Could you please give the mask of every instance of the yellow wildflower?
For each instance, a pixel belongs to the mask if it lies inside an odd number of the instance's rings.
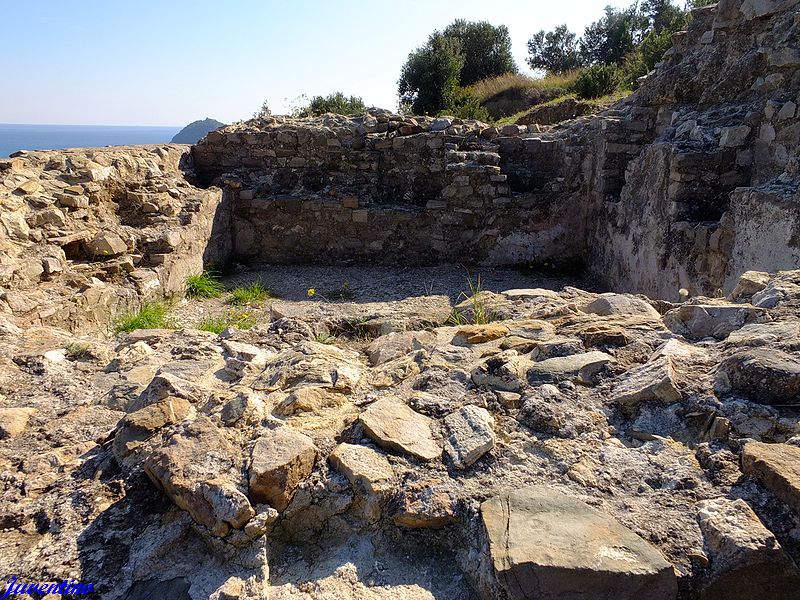
[[[316,292],[315,288],[309,288],[307,292],[307,296],[310,298],[314,296]]]

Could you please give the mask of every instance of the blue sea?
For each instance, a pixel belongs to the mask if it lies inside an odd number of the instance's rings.
[[[10,154],[19,150],[42,150],[89,147],[99,147],[111,145],[127,145],[168,143],[181,127],[109,126],[0,124],[0,158],[6,158]]]

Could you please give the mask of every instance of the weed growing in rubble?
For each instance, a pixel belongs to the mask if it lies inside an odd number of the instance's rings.
[[[86,357],[90,354],[90,346],[87,344],[76,342],[69,343],[64,349],[66,356],[71,359],[76,360]]]
[[[496,319],[496,315],[489,306],[483,293],[482,282],[479,275],[474,283],[470,278],[468,282],[469,291],[464,291],[460,293],[459,298],[464,300],[459,305],[454,308],[452,313],[446,323],[452,325],[458,326],[470,324],[482,325],[490,323]]]
[[[169,307],[165,302],[148,302],[142,305],[139,311],[121,316],[114,324],[114,334],[125,333],[140,329],[152,329],[173,328],[174,326],[167,318]]]
[[[271,297],[270,291],[259,282],[255,282],[246,286],[241,286],[236,288],[231,291],[231,296],[229,302],[234,305],[240,306],[260,304]]]
[[[201,299],[216,298],[221,296],[224,291],[224,287],[215,274],[209,271],[203,271],[202,273],[188,277],[186,283],[186,295],[190,298]]]
[[[234,327],[241,330],[246,330],[252,328],[256,323],[256,318],[247,312],[241,312],[233,310],[229,310],[223,315],[207,317],[196,325],[196,329],[219,334],[230,327]]]

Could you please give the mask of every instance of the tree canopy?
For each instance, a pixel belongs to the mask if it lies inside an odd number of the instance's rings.
[[[486,22],[469,22],[459,19],[441,31],[434,31],[424,45],[411,52],[402,68],[398,87],[401,103],[410,107],[413,112],[419,114],[437,114],[453,105],[465,106],[465,96],[462,88],[485,78],[517,71],[511,53],[511,41],[507,26],[494,26]]]

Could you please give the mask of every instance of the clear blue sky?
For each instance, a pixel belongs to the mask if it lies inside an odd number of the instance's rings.
[[[159,125],[179,126],[207,116],[226,122],[249,118],[266,98],[274,113],[285,113],[299,95],[325,94],[338,90],[363,97],[367,104],[396,109],[396,84],[402,64],[411,50],[424,43],[431,30],[443,28],[457,17],[508,25],[518,66],[525,68],[526,42],[533,32],[565,23],[576,33],[601,16],[605,5],[625,6],[633,0],[406,0],[399,2],[356,0],[324,1],[296,0],[133,0],[23,0],[3,3],[0,25],[0,54],[3,58],[3,85],[0,94],[0,123]]]

